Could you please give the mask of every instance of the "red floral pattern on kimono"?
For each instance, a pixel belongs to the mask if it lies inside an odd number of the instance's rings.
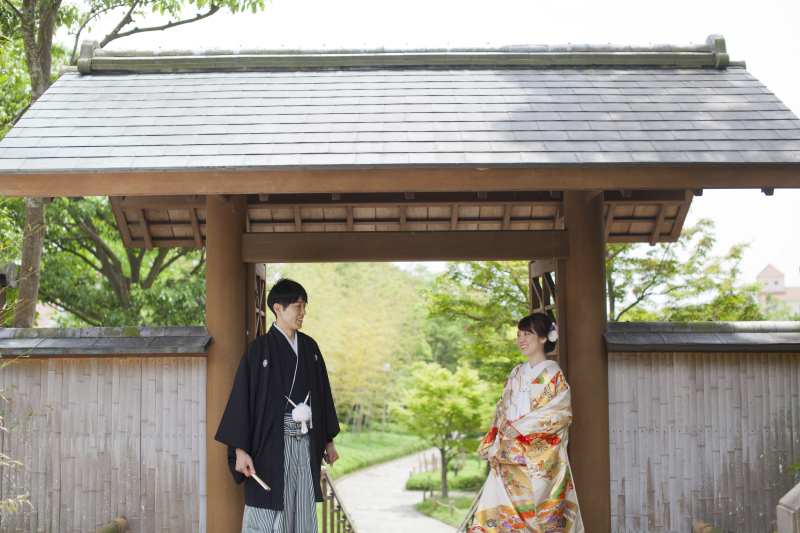
[[[539,374],[532,379],[530,390],[530,412],[517,419],[508,420],[505,415],[516,412],[511,405],[512,381],[521,379],[526,363],[515,368],[505,382],[502,396],[496,407],[490,429],[478,449],[479,455],[491,462],[491,471],[484,488],[470,533],[585,533],[566,450],[568,439],[568,429],[572,419],[570,390],[557,363],[551,360]]]

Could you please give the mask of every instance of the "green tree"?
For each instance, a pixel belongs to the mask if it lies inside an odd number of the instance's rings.
[[[774,298],[772,294],[767,293],[765,301],[762,306],[763,311],[770,320],[783,321],[800,321],[800,313],[794,311],[792,307],[785,302],[781,300]]]
[[[646,249],[640,244],[607,244],[606,271],[609,320],[626,320],[705,321],[765,320],[765,316],[757,303],[760,287],[757,283],[743,284],[740,280],[741,275],[740,264],[748,244],[737,244],[722,256],[713,255],[712,250],[716,241],[713,221],[703,218],[691,227],[685,228],[676,242],[660,244]]]
[[[59,316],[61,325],[127,326],[132,325],[197,325],[205,323],[205,257],[203,252],[190,248],[145,250],[124,247],[107,198],[57,198],[51,203],[45,234],[45,251],[41,274],[40,299],[67,313]],[[24,215],[22,200],[14,199],[9,202],[16,208],[8,210],[9,215],[16,218],[17,228]]]
[[[480,380],[476,371],[464,366],[452,372],[434,363],[419,364],[412,373],[411,387],[406,390],[401,404],[394,407],[395,416],[414,434],[419,436],[438,449],[441,457],[441,490],[443,498],[448,496],[448,490],[446,473],[450,462],[460,451],[477,444],[476,439],[487,424],[492,413],[492,409],[487,397],[488,391],[487,385]]]
[[[481,378],[491,383],[501,384],[512,370],[521,360],[521,356],[513,341],[513,332],[518,320],[529,313],[527,271],[527,261],[509,262],[449,262],[445,270],[426,293],[431,317],[463,326],[468,340],[462,350],[463,356],[480,374]]]
[[[55,78],[54,67],[58,68],[58,56],[75,59],[78,42],[83,31],[104,18],[117,22],[101,41],[101,47],[114,40],[139,33],[165,30],[204,19],[223,9],[236,13],[245,10],[254,12],[265,7],[264,0],[189,0],[188,4],[180,0],[90,0],[80,5],[66,4],[61,0],[3,0],[0,18],[4,47],[12,46],[16,54],[21,41],[29,84],[29,91],[26,95],[15,89],[12,94],[25,99],[15,104],[9,104],[10,113],[17,113],[12,118],[4,119],[3,132],[7,131],[7,124],[14,124],[31,103],[36,101],[49,87]],[[24,240],[21,255],[19,297],[20,303],[13,323],[15,327],[29,327],[33,325],[38,296],[40,271],[44,234],[38,230],[44,226],[45,206],[43,198],[27,198],[26,204]],[[57,28],[68,28],[74,35],[75,41],[70,54],[56,52],[61,48],[53,44]],[[148,15],[164,19],[162,23],[151,25],[141,24]],[[18,87],[18,75],[4,75],[3,79],[9,79],[9,87]],[[184,18],[181,11],[190,7],[201,11],[194,16]]]
[[[425,279],[387,263],[340,263],[336,264],[286,264],[274,268],[271,277],[288,276],[303,284],[309,295],[308,313],[302,330],[318,340],[327,365],[338,413],[344,425],[357,434],[385,418],[387,404],[395,400],[398,393],[397,380],[407,373],[408,363],[415,357],[414,353],[424,341],[424,325],[425,311],[418,287]]]
[[[720,257],[711,253],[714,243],[713,221],[703,219],[694,226],[684,229],[677,242],[650,247],[645,244],[608,244],[606,259],[608,308],[610,320],[689,320],[694,321],[717,320],[763,320],[765,316],[758,306],[759,285],[741,283],[740,264],[747,245],[737,245]],[[490,383],[502,383],[510,372],[522,359],[513,341],[516,322],[529,312],[527,276],[528,262],[456,262],[449,264],[426,294],[431,315],[451,322],[462,321],[468,341],[463,348],[464,358],[479,371],[481,378]]]

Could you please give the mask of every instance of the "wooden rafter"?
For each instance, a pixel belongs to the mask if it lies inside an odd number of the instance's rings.
[[[204,243],[200,229],[199,223],[196,211],[196,208],[190,208],[189,210],[191,221],[192,228],[197,250],[202,250]]]
[[[677,240],[683,227],[693,196],[693,192],[690,190],[685,190],[685,201],[680,205],[679,210],[674,223],[670,238],[673,241]]]
[[[608,205],[608,209],[605,220],[605,242],[608,242],[611,231],[612,224],[614,220],[616,205],[615,203],[611,203]]]
[[[294,218],[295,230],[298,232],[302,232],[302,225],[301,210],[300,206],[295,206],[294,209]]]
[[[459,205],[455,203],[452,207],[451,218],[451,231],[456,231],[458,226],[459,210]]]
[[[509,230],[512,208],[512,204],[506,204],[504,209],[503,222],[502,229],[505,231]]]
[[[405,205],[401,205],[400,208],[400,231],[406,231],[406,226],[407,206]]]
[[[347,209],[347,228],[349,232],[352,232],[354,227],[353,210],[353,206],[348,206]]]
[[[661,234],[660,228],[664,221],[666,213],[667,208],[668,204],[661,204],[658,215],[654,224],[653,230],[649,242],[650,246],[654,246],[658,241]]]
[[[125,216],[124,211],[120,205],[123,199],[118,197],[112,197],[109,202],[125,247],[132,247],[132,237],[131,237],[129,225]]]
[[[137,210],[139,218],[139,223],[142,233],[145,244],[148,250],[153,250],[154,246],[153,241],[151,237],[145,216],[145,211],[141,208]]]

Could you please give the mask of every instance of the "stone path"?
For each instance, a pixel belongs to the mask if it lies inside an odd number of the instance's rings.
[[[454,533],[455,528],[416,511],[412,505],[421,501],[423,497],[421,492],[403,490],[412,468],[419,466],[419,454],[415,454],[352,473],[335,482],[348,511],[352,516],[359,533]],[[430,458],[432,450],[423,452]]]

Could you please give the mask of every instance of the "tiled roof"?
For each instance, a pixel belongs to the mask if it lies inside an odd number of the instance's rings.
[[[772,265],[770,263],[756,278],[767,277],[782,277],[785,275]]]
[[[507,167],[619,165],[800,164],[800,121],[776,96],[742,67],[728,60],[723,40],[712,36],[707,44],[688,46],[613,47],[609,46],[517,47],[488,50],[287,52],[227,52],[155,54],[95,51],[89,46],[78,67],[89,75],[67,72],[35,103],[0,144],[0,174],[184,170],[238,170],[435,167]]]
[[[758,352],[762,353],[775,352],[800,352],[800,322],[610,322],[603,336],[609,352]]]
[[[160,354],[167,355],[203,355],[212,341],[205,326],[177,326],[175,327],[119,327],[53,328],[0,328],[0,356],[5,357],[12,356],[35,357],[39,356]]]

